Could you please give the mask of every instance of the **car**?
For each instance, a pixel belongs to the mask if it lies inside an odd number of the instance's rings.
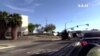
[[[41,56],[88,56],[93,54],[87,54],[91,52],[92,49],[92,53],[93,52],[92,48],[93,49],[97,50],[94,48],[98,47],[100,50],[100,32],[86,32],[88,33],[84,33],[84,38],[83,36],[81,40],[80,38],[80,40],[69,45],[64,47],[64,48],[61,49],[55,52],[51,52],[42,54],[37,54],[37,56],[39,55],[39,56],[43,55]],[[96,51],[97,53],[100,53],[99,51]],[[95,52],[94,53],[97,54]],[[33,54],[33,56],[34,56],[34,55]],[[95,54],[95,56],[96,56],[96,55]],[[100,55],[100,54],[99,54],[99,55]]]
[[[55,52],[49,52],[50,53],[36,54],[31,56],[87,56],[87,55],[89,56],[89,55],[91,55],[91,54],[87,54],[91,52],[91,49],[95,48],[95,47],[98,47],[98,49],[100,49],[100,45],[94,44],[94,43],[91,43],[91,44],[85,44],[84,46],[83,43],[80,42],[76,42],[69,45],[68,46],[66,46]],[[97,53],[100,53],[98,50]],[[95,49],[96,50],[96,49]],[[93,51],[93,50],[92,50]],[[95,53],[96,54],[96,53]]]
[[[66,40],[66,39],[70,40],[70,39],[68,35],[69,34],[67,30],[65,28],[65,30],[61,32],[61,40]]]
[[[84,37],[81,37],[83,38],[79,40],[82,42],[93,43],[99,44],[100,46],[100,32],[86,32],[88,33],[84,33]]]

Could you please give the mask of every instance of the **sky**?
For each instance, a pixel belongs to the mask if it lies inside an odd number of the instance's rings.
[[[84,30],[88,28],[89,29],[94,29],[92,28],[99,29],[100,29],[100,23],[99,25],[100,19],[100,0],[0,0],[0,10],[2,11],[6,11],[10,13],[17,13],[21,14],[26,15],[29,17],[29,23],[35,23],[40,24],[44,26],[45,26],[46,22],[46,18],[47,19],[47,23],[50,24],[55,24],[56,28],[55,32],[56,31],[63,31],[61,30],[65,29],[65,25],[66,23],[66,28],[68,28],[78,25],[84,25],[74,29],[75,30]],[[89,24],[89,27],[88,27],[85,25],[83,24]]]

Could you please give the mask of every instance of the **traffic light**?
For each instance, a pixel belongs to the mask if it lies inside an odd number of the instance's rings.
[[[89,24],[85,24],[88,26],[89,26]]]
[[[71,30],[74,30],[74,28],[71,28]]]
[[[80,26],[77,25],[76,27],[78,28]]]

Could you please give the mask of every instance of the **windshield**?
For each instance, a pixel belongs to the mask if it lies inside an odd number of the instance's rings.
[[[96,42],[97,39],[99,43],[99,41],[98,38],[96,38],[96,40],[93,40],[95,38],[92,38],[93,41],[93,42],[89,39],[90,42],[88,43],[83,41],[83,44],[85,45],[81,45],[80,40],[83,40],[83,37],[94,37],[100,37],[100,0],[0,0],[0,56],[27,56],[42,55],[43,53],[43,56],[46,55],[54,55],[56,56],[57,53],[57,55],[66,56],[78,56],[79,53],[83,46],[91,43],[94,43],[100,45]],[[76,43],[77,42],[79,43]]]

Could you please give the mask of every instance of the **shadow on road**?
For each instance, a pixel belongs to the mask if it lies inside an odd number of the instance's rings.
[[[51,42],[58,41],[62,41],[60,40],[38,40],[33,42]]]
[[[36,54],[34,55],[30,55],[33,56],[49,56],[45,54]]]
[[[51,52],[44,53],[38,54],[34,54],[29,56],[51,56],[49,55],[55,52],[53,51]]]

